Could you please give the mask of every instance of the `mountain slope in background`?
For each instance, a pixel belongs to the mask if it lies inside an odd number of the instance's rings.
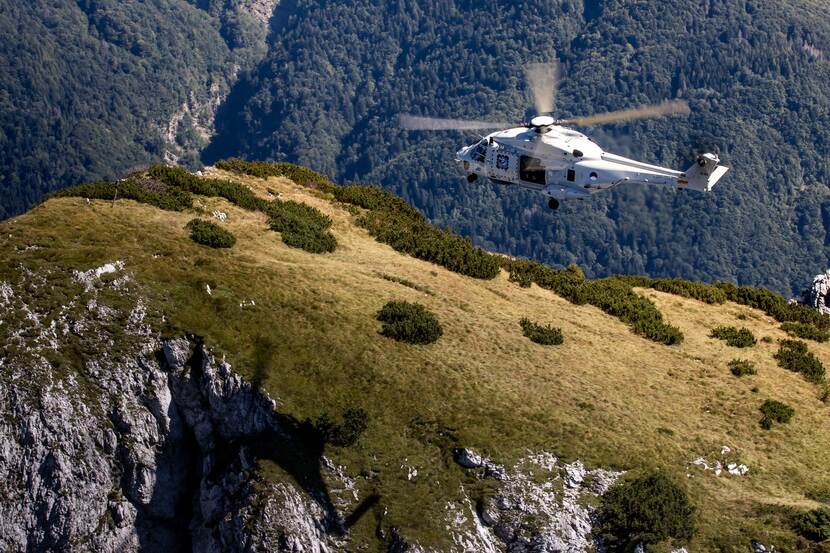
[[[824,84],[830,77],[830,63],[822,51],[830,46],[830,15],[820,2],[706,2],[536,1],[520,5],[510,2],[363,2],[304,2],[253,78],[238,85],[248,96],[217,122],[220,132],[207,159],[233,154],[261,158],[297,160],[344,179],[377,182],[403,195],[439,225],[448,225],[489,248],[559,264],[578,262],[589,274],[640,273],[730,280],[765,285],[787,293],[803,288],[805,276],[822,271],[828,260],[828,178],[830,97]],[[715,150],[733,170],[714,193],[706,197],[631,186],[549,214],[542,198],[524,192],[463,183],[451,159],[455,149],[476,139],[473,133],[409,133],[398,130],[395,117],[400,111],[439,116],[523,120],[528,103],[522,72],[526,62],[558,58],[563,70],[558,115],[586,114],[682,97],[690,101],[692,116],[588,130],[605,149],[652,162],[685,169],[698,151]]]
[[[149,2],[125,2],[110,0],[84,0],[64,2],[2,0],[0,4],[0,57],[3,69],[0,74],[0,219],[23,211],[48,192],[61,185],[117,175],[133,167],[161,159],[193,165],[213,133],[214,113],[239,73],[264,56],[268,23],[276,0],[242,0],[212,1],[160,0]]]
[[[439,225],[452,227],[488,248],[558,264],[577,262],[591,275],[641,273],[730,280],[766,286],[787,294],[797,292],[827,266],[830,222],[827,194],[829,147],[830,15],[824,3],[805,0],[772,3],[741,0],[633,3],[616,0],[535,0],[531,2],[442,0],[437,2],[358,0],[352,2],[300,0],[278,4],[272,0],[156,0],[142,3],[87,0],[68,4],[0,2],[0,24],[3,30],[0,108],[0,217],[18,213],[56,186],[115,174],[155,158],[191,165],[230,156],[299,161],[344,180],[368,180],[400,193]],[[702,150],[716,150],[733,170],[713,194],[705,197],[640,187],[624,188],[551,214],[540,198],[526,192],[463,183],[452,162],[453,151],[476,138],[470,133],[416,134],[396,129],[398,112],[523,120],[528,104],[522,69],[527,62],[558,59],[564,69],[557,110],[563,116],[615,109],[677,97],[688,98],[693,111],[689,117],[588,129],[606,150],[682,169]]]
[[[194,195],[192,208],[168,211],[130,200],[51,199],[25,215],[0,223],[0,400],[5,415],[0,426],[0,546],[81,551],[240,551],[244,550],[497,552],[522,547],[542,552],[589,550],[593,508],[622,469],[633,477],[657,468],[684,487],[697,511],[696,535],[648,551],[748,551],[753,540],[788,551],[827,551],[796,534],[792,517],[826,502],[830,420],[818,386],[778,366],[773,357],[786,334],[763,312],[730,302],[714,305],[653,290],[638,289],[686,336],[682,344],[668,346],[649,341],[594,306],[575,304],[539,286],[521,287],[504,270],[491,279],[475,279],[397,252],[374,239],[361,225],[367,211],[281,177],[261,179],[217,172],[217,176],[247,185],[262,201],[300,202],[330,216],[337,247],[330,253],[311,253],[287,246],[262,214],[214,196]],[[434,313],[445,331],[435,344],[417,347],[383,337],[375,314],[389,300],[417,301]],[[350,409],[365,412],[366,428],[351,445],[325,441],[314,430],[322,419],[339,423]],[[194,216],[212,220],[238,238],[232,249],[220,250],[194,244],[185,226]],[[543,347],[522,336],[522,317],[563,329],[563,345]],[[759,408],[767,398],[786,402],[796,410],[792,421],[763,430]],[[709,335],[718,325],[744,326],[760,341],[740,351]],[[736,378],[727,365],[736,356],[755,362],[757,374]],[[830,344],[809,342],[809,350],[830,364]],[[175,188],[173,179],[143,181],[151,192]],[[486,456],[458,455],[458,447]]]

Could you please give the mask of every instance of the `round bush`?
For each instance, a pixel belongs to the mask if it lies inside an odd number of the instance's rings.
[[[749,329],[743,328],[738,329],[734,327],[720,326],[712,330],[710,337],[726,341],[727,345],[733,347],[742,348],[754,346],[756,343],[756,339],[753,334]]]
[[[444,333],[436,317],[421,304],[398,301],[390,301],[377,313],[377,319],[383,323],[381,334],[399,341],[423,345],[434,342]]]
[[[524,317],[520,322],[523,331],[523,335],[535,343],[542,345],[561,345],[564,341],[561,329],[547,325],[543,326],[531,321]]]
[[[688,540],[693,536],[695,531],[694,508],[689,501],[686,491],[669,477],[661,472],[654,472],[632,480],[624,480],[617,483],[604,495],[598,513],[600,521],[596,530],[607,550],[613,552],[633,551],[637,544],[652,545],[669,539]]]
[[[729,362],[729,366],[731,371],[734,376],[741,377],[747,375],[753,375],[758,373],[753,362],[741,359],[735,359]]]
[[[229,248],[235,245],[236,239],[234,235],[213,222],[199,219],[192,219],[185,227],[191,231],[191,239],[197,243],[214,248]]]
[[[787,423],[791,420],[795,413],[794,409],[785,403],[769,399],[764,402],[760,409],[763,415],[760,423],[763,428],[768,430],[771,429],[774,422],[783,423]]]

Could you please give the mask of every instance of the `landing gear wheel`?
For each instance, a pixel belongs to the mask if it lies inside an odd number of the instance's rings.
[[[470,173],[472,174],[468,174],[466,178],[468,183],[472,183],[476,181],[478,177],[478,175],[474,173]]]
[[[548,207],[553,210],[557,210],[559,208],[560,202],[555,198],[550,198],[548,203]]]

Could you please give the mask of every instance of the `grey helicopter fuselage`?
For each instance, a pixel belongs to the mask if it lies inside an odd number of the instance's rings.
[[[698,157],[695,164],[685,172],[652,165],[605,152],[585,135],[572,129],[553,124],[518,127],[492,133],[477,143],[457,151],[456,158],[467,172],[470,183],[479,177],[484,177],[497,184],[514,185],[540,192],[551,198],[551,207],[558,207],[558,200],[583,199],[596,193],[629,183],[655,184],[708,192],[728,169],[718,165],[719,159],[713,154],[704,154]]]

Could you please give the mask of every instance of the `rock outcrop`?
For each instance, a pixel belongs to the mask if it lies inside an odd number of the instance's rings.
[[[124,265],[110,264],[104,270],[75,274],[76,298],[60,308],[62,313],[46,325],[47,314],[30,299],[59,275],[29,274],[25,285],[0,284],[0,300],[3,304],[3,339],[7,349],[2,359],[0,442],[0,549],[8,551],[252,551],[257,550],[322,552],[335,550],[336,515],[320,483],[320,457],[314,436],[304,436],[304,426],[275,412],[273,401],[247,383],[225,363],[217,363],[198,340],[177,339],[161,343],[153,336],[140,298],[126,314],[107,304],[108,291],[129,297],[130,279],[127,274],[102,284],[101,275],[122,271]],[[272,459],[304,485],[262,482],[255,477],[256,459]],[[280,457],[255,445],[262,437],[288,453]],[[72,345],[91,347],[70,363],[62,357]],[[108,330],[107,322],[117,318],[127,323],[117,330]]]
[[[243,379],[228,363],[216,360],[200,339],[190,336],[161,341],[154,328],[155,321],[123,261],[69,275],[24,269],[21,282],[0,282],[0,411],[0,547],[4,551],[154,552],[159,551],[237,552],[269,551],[333,553],[350,549],[347,512],[365,512],[379,500],[377,496],[361,497],[360,487],[345,468],[323,456],[325,441],[313,425],[277,412],[275,401]],[[509,470],[467,448],[454,451],[458,463],[479,478],[491,479],[498,490],[491,502],[476,501],[462,486],[456,497],[447,498],[444,525],[454,553],[590,551],[591,510],[582,499],[603,494],[619,473],[587,469],[580,463],[563,464],[547,453],[530,454]],[[425,552],[434,550],[407,541],[406,536],[380,521],[377,532],[390,551]],[[59,302],[42,300],[57,289],[66,292]],[[409,480],[418,477],[417,467],[406,466]],[[262,477],[263,463],[276,477]],[[340,482],[340,489],[328,490],[332,482]]]
[[[814,308],[824,314],[830,314],[830,270],[825,273],[815,276],[812,285],[802,293],[801,303]]]

